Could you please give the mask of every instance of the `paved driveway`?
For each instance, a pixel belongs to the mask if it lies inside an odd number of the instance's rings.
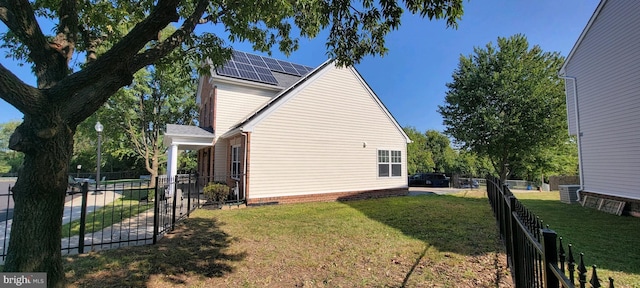
[[[451,188],[431,187],[410,187],[409,190],[409,195],[412,196],[427,194],[432,194],[443,195],[450,194],[463,191],[467,191],[471,189],[467,188],[463,188],[461,189],[455,188]],[[473,189],[476,190],[478,189]]]

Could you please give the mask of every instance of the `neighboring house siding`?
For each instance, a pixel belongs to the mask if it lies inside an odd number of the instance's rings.
[[[565,69],[566,75],[577,77],[580,120],[582,155],[584,191],[594,192],[635,199],[640,199],[640,162],[640,102],[640,53],[640,1],[610,0],[605,4],[597,17],[568,62]],[[569,118],[574,117],[573,110],[569,109]],[[567,86],[572,84],[569,79]]]
[[[567,110],[567,116],[568,130],[570,135],[577,135],[576,116],[575,112],[574,85],[573,81],[576,81],[573,79],[566,79],[565,82],[566,104]]]
[[[215,133],[218,138],[229,130],[228,129],[242,120],[273,97],[277,92],[260,89],[256,89],[242,86],[231,85],[224,83],[216,83],[214,79],[214,84],[217,88],[217,97],[216,110],[214,114],[216,125],[216,129]]]
[[[342,192],[402,188],[407,187],[406,162],[406,140],[351,69],[338,69],[331,67],[320,73],[318,78],[256,125],[251,135],[250,190],[249,198],[279,197],[294,195],[307,195],[321,193]],[[402,152],[402,175],[397,177],[378,178],[377,149],[398,150]]]

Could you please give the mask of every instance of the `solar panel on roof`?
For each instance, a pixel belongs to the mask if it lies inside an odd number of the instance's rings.
[[[239,70],[254,71],[254,69],[252,65],[251,64],[239,63],[235,62],[236,66],[238,69]]]
[[[303,66],[298,64],[292,63],[292,65],[301,76],[306,74],[308,72],[306,68]]]
[[[238,70],[234,67],[231,67],[223,66],[225,67],[218,68],[217,73],[224,76],[236,77],[240,77],[239,76]]]
[[[291,74],[299,76],[303,76],[293,67],[292,63],[278,60],[278,62],[282,67],[285,73]]]
[[[266,63],[268,68],[274,71],[283,72],[285,72],[284,71],[280,65],[276,60],[269,58],[264,58],[264,62]]]
[[[262,61],[262,56],[251,54],[246,53],[247,57],[250,59],[252,59]]]
[[[268,74],[272,74],[270,70],[266,68],[262,67],[254,67],[254,68],[257,73]]]
[[[289,62],[233,50],[233,58],[224,65],[216,70],[219,75],[237,78],[276,85],[278,85],[278,81],[274,76],[272,71],[298,76],[302,76],[313,70],[313,68]]]
[[[268,83],[272,83],[276,84],[278,83],[276,78],[271,74],[267,74],[259,73],[257,74],[261,81]]]
[[[242,77],[249,80],[259,80],[258,76],[256,75],[258,74],[253,71],[239,70],[238,71],[239,73],[241,77]]]
[[[261,67],[267,67],[267,66],[263,60],[261,59],[257,60],[259,59],[253,59],[251,58],[249,59],[252,65],[253,64],[254,66]]]

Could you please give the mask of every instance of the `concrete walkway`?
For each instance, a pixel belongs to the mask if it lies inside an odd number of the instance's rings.
[[[443,195],[455,193],[465,191],[475,190],[479,190],[480,189],[462,188],[458,188],[438,187],[409,187],[409,196],[426,195],[432,194]]]
[[[90,213],[105,206],[122,197],[122,195],[113,191],[102,191],[98,193],[89,192],[87,196],[87,213]],[[62,222],[63,225],[79,219],[81,215],[81,210],[82,198],[79,193],[75,195],[71,201],[67,201],[64,206]],[[0,222],[0,249],[3,253],[1,254],[6,254],[5,250],[8,245],[11,231],[12,219]],[[0,258],[0,264],[4,264],[4,259]],[[64,238],[62,244],[65,245]],[[67,245],[62,247],[68,247]]]

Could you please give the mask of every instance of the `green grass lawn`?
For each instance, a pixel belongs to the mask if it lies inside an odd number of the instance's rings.
[[[168,234],[154,246],[127,247],[120,249],[67,257],[66,272],[71,287],[301,287],[510,287],[510,280],[491,211],[486,199],[467,197],[441,196],[417,196],[328,203],[310,203],[255,207],[231,210],[197,210],[172,233]]]
[[[601,279],[614,278],[616,287],[640,287],[640,218],[613,215],[592,209],[584,208],[578,204],[566,204],[559,201],[559,192],[526,193],[519,193],[515,195],[520,201],[562,237],[565,245],[571,243],[577,253],[584,252],[585,263],[588,267],[594,264],[598,265],[598,274]]]
[[[66,257],[65,271],[71,287],[297,287],[512,287],[501,244],[497,237],[495,222],[484,191],[476,190],[449,196],[428,195],[327,203],[310,203],[256,207],[232,210],[197,210],[174,231],[152,246],[131,247]],[[640,219],[615,216],[559,202],[557,193],[525,193],[516,195],[526,205],[576,248],[576,252],[585,252],[587,265],[599,264],[599,277],[605,279],[610,276],[616,279],[616,287],[640,287],[640,267],[637,243]]]

